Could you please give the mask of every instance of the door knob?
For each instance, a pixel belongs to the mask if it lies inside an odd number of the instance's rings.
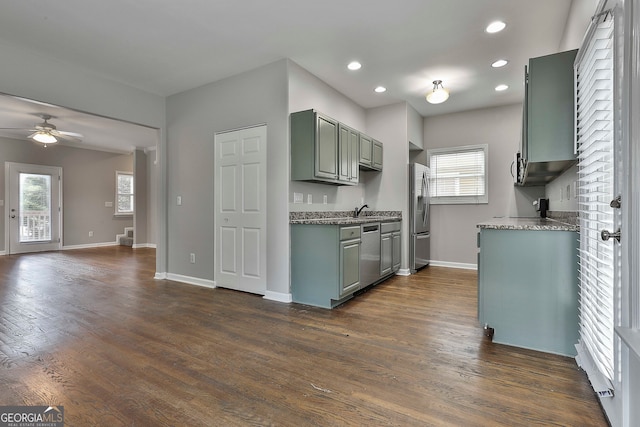
[[[621,239],[621,231],[619,227],[618,230],[614,233],[612,233],[607,230],[606,229],[601,231],[601,239],[604,241],[608,241],[611,237],[615,238],[619,243]]]

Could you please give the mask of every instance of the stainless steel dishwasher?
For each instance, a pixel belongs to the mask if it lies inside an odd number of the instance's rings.
[[[380,223],[367,223],[361,225],[361,247],[360,270],[360,275],[361,289],[377,281],[380,277],[380,261],[381,257],[380,250]]]

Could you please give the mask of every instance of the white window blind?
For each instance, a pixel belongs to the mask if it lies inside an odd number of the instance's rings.
[[[427,150],[428,164],[431,170],[430,195],[432,204],[479,203],[488,203],[487,180],[487,159],[488,145],[479,145]]]
[[[580,305],[579,321],[581,345],[587,349],[600,373],[610,380],[614,380],[614,291],[615,287],[614,252],[618,245],[615,241],[602,241],[600,233],[603,229],[614,231],[614,209],[609,206],[614,196],[613,68],[613,19],[604,15],[604,22],[599,23],[585,45],[576,63],[578,175],[578,201],[580,232],[579,267]]]

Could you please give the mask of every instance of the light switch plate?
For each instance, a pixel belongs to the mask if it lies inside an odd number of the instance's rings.
[[[105,207],[107,207],[108,208],[113,207],[113,202],[107,201],[105,203]]]
[[[307,194],[307,204],[312,204],[312,194]]]
[[[177,205],[180,206],[182,205],[182,200],[181,196],[177,196]]]

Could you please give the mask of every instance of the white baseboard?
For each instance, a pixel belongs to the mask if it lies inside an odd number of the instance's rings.
[[[442,267],[462,269],[473,270],[477,270],[477,265],[475,264],[462,263],[442,261],[438,261],[430,260],[429,266],[440,267]]]
[[[99,243],[84,244],[76,245],[68,245],[62,246],[61,250],[87,249],[101,247],[116,246],[120,243],[116,242],[101,242]]]
[[[158,280],[162,280],[167,279],[167,273],[165,272],[156,272],[154,276],[154,279]]]
[[[199,286],[210,288],[216,288],[216,282],[211,280],[187,276],[176,274],[170,273],[166,273],[166,279],[183,283]]]
[[[292,301],[292,294],[290,293],[283,293],[270,291],[266,291],[266,292],[263,298],[269,300],[286,303],[291,303]]]
[[[142,244],[135,244],[131,247],[134,249],[143,248],[151,248],[156,249],[156,244],[148,243],[144,243]]]
[[[396,274],[396,275],[403,276],[410,276],[411,274],[411,273],[410,269],[399,269]]]
[[[6,251],[0,251],[0,256],[5,256],[6,255]]]

